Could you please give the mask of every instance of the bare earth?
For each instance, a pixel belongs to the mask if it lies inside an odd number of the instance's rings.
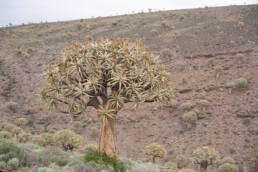
[[[44,81],[44,75],[49,63],[57,62],[57,57],[61,54],[66,46],[70,45],[75,41],[83,42],[89,36],[96,38],[113,36],[123,38],[128,38],[133,41],[140,39],[147,45],[154,54],[161,56],[161,60],[166,66],[170,74],[170,78],[174,82],[175,92],[174,98],[177,102],[176,107],[152,104],[145,104],[136,111],[124,110],[119,113],[117,128],[117,139],[120,156],[147,161],[151,161],[143,154],[142,149],[148,144],[152,142],[163,144],[168,151],[168,157],[164,160],[160,160],[160,163],[174,159],[177,154],[183,154],[190,156],[193,150],[202,145],[210,145],[214,147],[224,156],[232,156],[240,167],[248,167],[251,156],[258,152],[258,5],[251,6],[236,6],[198,9],[159,12],[90,19],[64,22],[33,24],[4,28],[0,28],[0,128],[3,123],[13,123],[17,117],[25,117],[34,123],[25,129],[34,134],[65,128],[74,129],[73,124],[75,120],[66,114],[49,111],[38,95]],[[80,119],[83,123],[82,134],[85,138],[85,143],[93,143],[98,141],[99,121],[93,109],[89,109],[88,113]],[[186,111],[179,107],[185,102],[191,102],[193,105],[192,109],[198,112],[199,118],[196,124],[190,129],[186,129],[182,124],[182,114]],[[234,81],[241,77],[247,78],[249,86],[247,90],[242,91],[232,88],[225,87],[228,82]],[[11,101],[18,103],[18,108],[14,111],[9,110],[5,105]],[[206,100],[204,105],[200,104],[199,100]],[[193,164],[189,163],[189,167],[196,168]],[[168,56],[164,55],[168,51]]]

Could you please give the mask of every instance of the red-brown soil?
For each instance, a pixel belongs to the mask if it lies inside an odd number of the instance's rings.
[[[169,11],[99,18],[66,22],[46,23],[0,28],[0,125],[8,122],[13,123],[17,117],[24,117],[34,124],[27,126],[26,130],[34,134],[65,128],[73,129],[72,125],[74,120],[67,114],[48,111],[46,106],[40,99],[38,95],[44,82],[44,75],[49,63],[54,63],[66,46],[70,45],[75,41],[81,42],[89,36],[95,38],[115,36],[132,40],[141,39],[150,49],[154,54],[161,55],[161,60],[166,66],[174,83],[175,91],[174,99],[178,102],[177,108],[166,106],[147,104],[142,105],[137,111],[125,110],[119,112],[117,126],[117,138],[120,155],[134,159],[149,160],[142,151],[145,146],[152,142],[163,144],[168,151],[168,157],[160,162],[172,160],[180,153],[190,156],[193,150],[202,145],[209,145],[214,147],[224,156],[232,156],[240,167],[248,167],[250,159],[258,150],[258,5],[236,6],[185,10]],[[99,122],[94,109],[90,109],[81,119],[83,126],[81,134],[85,137],[85,143],[97,142],[96,130],[99,131]],[[191,129],[184,129],[181,117],[184,112],[179,106],[187,100],[197,105],[193,108],[206,116],[198,121]],[[248,89],[243,91],[232,88],[226,89],[225,84],[241,77],[247,78],[249,84]],[[9,110],[6,106],[9,101],[18,103],[17,109],[13,111]],[[198,100],[208,100],[208,106],[198,105]],[[170,53],[169,57],[163,55],[167,48]],[[189,163],[189,167],[196,168],[193,164]]]

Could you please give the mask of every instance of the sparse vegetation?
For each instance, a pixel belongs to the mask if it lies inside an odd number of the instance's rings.
[[[237,6],[165,11],[139,14],[104,17],[94,17],[90,19],[34,24],[24,24],[16,27],[0,27],[0,147],[11,147],[9,153],[0,153],[0,171],[39,172],[70,172],[95,171],[102,172],[113,171],[113,164],[106,165],[102,160],[84,163],[84,155],[94,151],[97,155],[101,140],[107,140],[101,144],[108,146],[114,142],[113,153],[119,152],[119,161],[125,162],[120,172],[131,172],[200,171],[200,167],[193,167],[193,158],[189,156],[195,146],[212,145],[226,157],[216,164],[208,166],[207,171],[222,172],[229,171],[258,172],[257,143],[258,130],[257,125],[257,57],[257,26],[256,18],[257,5]],[[152,102],[148,93],[154,91],[153,97],[163,93],[147,85],[150,83],[158,87],[163,78],[173,80],[174,95],[164,106],[156,102],[155,106],[145,104],[136,111],[133,110],[143,102]],[[84,137],[84,143],[77,149],[65,151],[56,144],[55,133],[63,129],[69,129]],[[151,158],[144,155],[143,148],[147,142],[161,143],[169,150],[168,155],[163,159],[156,158],[156,164],[151,163]],[[50,85],[51,89],[47,90],[47,105],[57,105],[57,111],[48,111],[38,96],[38,91]],[[197,114],[199,120],[188,126],[196,126],[190,130],[186,129],[188,122],[183,120],[183,114],[191,111]],[[161,55],[161,61],[156,61],[157,65],[161,63],[170,71],[157,74],[164,67],[156,68],[148,63],[149,56],[156,59],[156,55]],[[20,166],[12,168],[7,162],[16,157]],[[108,137],[110,130],[102,131],[109,123],[116,130]],[[107,48],[106,43],[101,44],[102,36],[114,42]],[[185,109],[179,106],[190,101],[194,106]],[[143,52],[140,44],[135,40],[141,40],[148,46]],[[90,39],[82,43],[89,34],[97,41]],[[105,107],[106,113],[100,108],[95,111],[93,107]],[[23,152],[22,157],[17,153],[16,148]],[[74,41],[74,46],[64,48]],[[115,40],[111,35],[124,40]],[[121,150],[117,151],[116,140]],[[128,46],[124,46],[122,42],[128,42]],[[51,70],[46,72],[47,64]],[[47,83],[42,79],[46,75]],[[128,82],[128,78],[137,83]],[[130,94],[134,88],[136,94]],[[112,123],[112,117],[117,122]],[[127,41],[123,38],[136,42]]]
[[[219,153],[212,147],[207,146],[203,146],[203,147],[198,148],[195,150],[194,150],[192,155],[194,162],[195,163],[199,165],[200,165],[200,169],[203,171],[207,171],[208,166],[213,164],[217,162],[219,162],[218,161],[220,157]]]
[[[221,167],[220,165],[218,171],[221,172],[238,172],[238,167],[234,164],[228,163],[224,163],[226,164],[222,164]]]
[[[27,119],[25,118],[18,118],[16,122],[17,125],[21,127],[24,127],[27,123]]]
[[[13,169],[17,169],[19,165],[19,159],[15,158],[11,158],[13,159],[9,159],[7,163],[7,165],[11,167]]]
[[[240,91],[248,89],[248,81],[244,78],[239,78],[235,81],[236,85],[235,84],[236,88],[240,90]]]
[[[152,162],[154,163],[156,162],[156,158],[163,158],[165,157],[167,153],[164,147],[163,146],[156,143],[152,143],[148,145],[147,145],[144,150],[144,153],[147,155],[152,157]]]
[[[243,122],[241,123],[247,127],[250,125],[250,119],[249,118],[245,118],[241,121]]]
[[[182,154],[180,154],[176,156],[177,167],[181,169],[182,168],[186,167],[188,165],[189,161],[188,157]]]
[[[188,112],[187,112],[182,115],[182,118],[187,127],[187,128],[191,128],[193,124],[195,124],[198,118],[196,112],[192,111]]]
[[[65,129],[63,130],[61,130],[56,133],[55,136],[54,135],[56,145],[67,151],[67,150],[71,150],[78,148],[82,145],[83,140],[82,136],[79,135],[69,130]]]
[[[185,102],[180,105],[179,109],[186,110],[190,110],[196,105],[191,102]]]
[[[161,52],[161,56],[164,58],[168,58],[172,56],[171,50],[167,48],[163,49]]]
[[[11,139],[12,137],[12,133],[11,133],[7,131],[0,131],[0,139]]]

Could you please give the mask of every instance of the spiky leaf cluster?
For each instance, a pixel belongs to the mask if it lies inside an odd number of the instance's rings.
[[[159,64],[157,57],[151,54],[149,50],[139,41],[133,44],[127,40],[103,39],[95,41],[89,39],[83,44],[75,43],[73,47],[67,48],[63,55],[59,58],[58,63],[54,65],[50,65],[47,75],[47,84],[41,93],[42,98],[47,102],[49,106],[54,108],[61,104],[65,106],[69,113],[76,115],[82,114],[88,106],[92,106],[98,109],[98,113],[104,116],[114,114],[120,110],[125,103],[131,102],[136,107],[144,102],[149,102],[158,101],[165,102],[169,101],[172,93],[171,87],[169,83],[168,76],[163,66]]]
[[[195,163],[197,164],[201,164],[206,162],[209,166],[210,165],[217,162],[218,161],[220,157],[218,152],[215,149],[215,148],[207,146],[202,146],[204,147],[197,148],[197,149],[193,151],[192,157],[193,157]]]

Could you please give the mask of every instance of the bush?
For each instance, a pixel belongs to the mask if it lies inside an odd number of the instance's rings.
[[[111,158],[111,157],[108,156],[104,153],[100,153],[96,151],[93,151],[89,152],[85,155],[84,160],[85,163],[89,163],[94,162],[99,164],[103,164],[107,166],[112,166],[115,172],[126,171],[124,170],[125,166],[125,163],[121,162],[123,161],[118,160],[115,156]]]
[[[224,164],[227,163],[231,164],[235,164],[235,162],[233,158],[229,157],[224,157],[220,162],[220,164]]]
[[[83,140],[82,136],[79,135],[69,130],[66,129],[58,131],[55,135],[55,141],[56,145],[67,151],[67,150],[71,150],[71,151],[75,148],[79,148],[82,144]]]
[[[74,131],[76,131],[77,133],[81,133],[82,127],[82,123],[80,121],[76,121],[76,123],[75,121],[73,125]]]
[[[182,118],[185,123],[187,127],[187,128],[191,128],[193,124],[195,124],[198,118],[197,114],[195,113],[197,112],[191,111],[190,112],[184,113],[182,116]]]
[[[234,164],[228,163],[224,163],[226,164],[221,164],[223,165],[219,166],[219,172],[238,172],[238,167]]]
[[[179,108],[179,109],[184,110],[190,110],[196,105],[191,102],[184,102],[186,103],[182,103]]]
[[[171,50],[167,48],[166,48],[161,51],[161,55],[163,58],[167,58],[172,56]]]
[[[186,113],[184,113],[182,117],[183,121],[189,123],[194,124],[197,120],[197,116],[196,112],[192,111]]]
[[[27,160],[24,153],[24,150],[16,145],[16,143],[12,141],[3,139],[0,139],[0,153],[2,161],[8,162],[9,160],[13,158],[17,158],[20,162],[22,164],[26,164],[27,162]]]
[[[234,88],[235,86],[235,82],[229,82],[225,84],[225,88]]]
[[[16,102],[9,101],[11,102],[7,102],[5,105],[10,111],[15,112],[17,111],[18,105]]]
[[[25,126],[27,123],[28,123],[26,118],[18,118],[16,122],[17,125],[21,127]]]
[[[0,161],[0,169],[4,169],[6,167],[6,163],[4,161]]]
[[[5,124],[3,127],[4,132],[5,131],[12,132],[13,128],[18,127],[16,125],[12,124]]]
[[[12,134],[10,132],[6,131],[0,131],[0,139],[11,139],[12,138]]]
[[[15,158],[11,158],[13,159],[8,160],[7,164],[9,164],[7,165],[13,168],[11,169],[17,169],[19,165],[19,159]]]
[[[152,143],[148,145],[147,145],[144,150],[144,153],[147,155],[152,157],[152,162],[155,163],[155,159],[158,157],[159,158],[163,158],[165,157],[167,153],[164,147],[163,146],[156,143]]]
[[[172,108],[176,109],[178,104],[177,100],[173,99],[171,99],[167,105]]]
[[[258,155],[255,156],[250,159],[251,163],[250,165],[251,167],[251,172],[257,172],[258,170]]]
[[[29,141],[31,141],[32,136],[31,135],[31,134],[23,132],[19,134],[17,138],[17,141],[21,143],[25,143]]]
[[[189,161],[189,159],[185,156],[181,154],[176,156],[176,160],[178,168],[181,168],[179,169],[186,167],[188,165]]]
[[[42,146],[51,146],[55,145],[55,143],[54,134],[50,133],[43,133],[37,136],[34,136],[33,141],[33,142],[38,144]]]
[[[235,85],[237,89],[242,90],[248,89],[248,81],[244,78],[240,78],[235,81]]]
[[[212,147],[206,146],[202,146],[204,147],[197,148],[197,149],[193,151],[192,158],[193,156],[194,163],[198,164],[202,167],[200,168],[206,170],[208,166],[212,164],[217,162],[219,159],[219,153]]]
[[[54,163],[60,166],[64,166],[68,163],[69,159],[69,158],[68,154],[61,149],[57,147],[49,146],[46,147],[38,152],[39,162],[45,166],[47,166],[51,164],[52,163]]]
[[[17,136],[19,134],[23,131],[20,127],[15,126],[11,131],[11,132],[13,136]]]
[[[97,151],[98,151],[98,145],[96,144],[86,144],[88,145],[84,146],[83,150],[86,152]]]

